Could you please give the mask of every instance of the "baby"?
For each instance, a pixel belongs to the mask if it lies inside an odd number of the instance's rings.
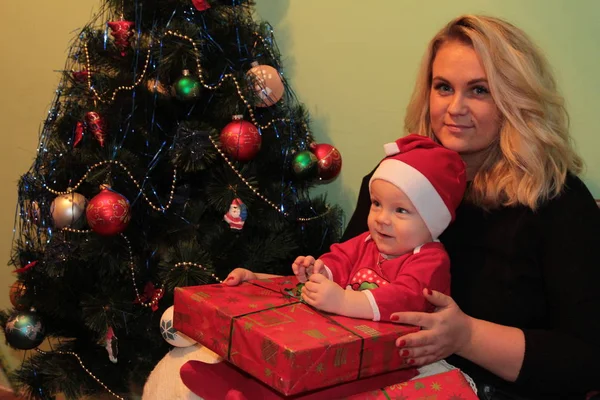
[[[301,293],[302,298],[307,304],[324,311],[356,318],[378,320],[389,320],[392,313],[400,311],[431,311],[431,307],[423,295],[423,289],[435,290],[448,295],[450,290],[450,260],[443,246],[437,239],[454,218],[456,208],[462,200],[466,187],[465,164],[457,153],[447,149],[428,138],[412,134],[384,146],[387,156],[376,169],[369,183],[371,206],[368,218],[369,231],[342,243],[332,245],[331,250],[316,260],[311,256],[300,256],[293,262],[292,269],[299,281],[305,283]],[[233,286],[245,280],[266,278],[272,275],[256,274],[249,270],[238,268],[231,272],[225,283]]]

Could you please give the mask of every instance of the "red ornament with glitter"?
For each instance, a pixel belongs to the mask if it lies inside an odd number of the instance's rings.
[[[232,122],[226,125],[221,132],[220,139],[222,147],[225,153],[232,158],[239,161],[249,161],[253,159],[259,151],[261,147],[262,138],[256,126],[249,122],[243,120],[241,115],[235,115]]]
[[[192,0],[192,2],[195,8],[199,11],[203,11],[210,8],[211,7],[207,0]]]
[[[340,152],[333,146],[329,144],[311,144],[311,152],[317,157],[318,171],[318,175],[320,179],[326,181],[334,179],[340,173],[342,165],[342,158]]]
[[[115,40],[114,42],[116,46],[121,52],[121,56],[125,56],[127,53],[125,50],[130,46],[129,42],[133,33],[132,29],[135,25],[135,23],[131,21],[120,20],[120,21],[109,22],[107,23]]]
[[[98,234],[107,236],[119,234],[125,230],[129,223],[131,218],[129,201],[125,197],[111,189],[108,185],[103,185],[103,189],[100,193],[90,200],[86,210],[86,215],[88,223],[92,230]]]
[[[85,117],[85,121],[87,128],[93,135],[98,142],[103,148],[104,144],[106,135],[106,127],[103,118],[96,112],[91,112],[86,113]]]
[[[80,83],[83,83],[87,82],[88,78],[91,74],[90,73],[87,69],[84,69],[80,71],[73,71],[72,74],[74,80]]]
[[[81,121],[78,121],[76,125],[73,144],[73,148],[75,148],[81,141],[83,139],[84,125]]]

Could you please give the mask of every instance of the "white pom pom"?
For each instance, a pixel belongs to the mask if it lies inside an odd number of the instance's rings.
[[[212,364],[221,362],[222,358],[215,353],[199,344],[193,346],[182,348],[174,348],[157,364],[149,376],[144,386],[142,400],[203,400],[189,390],[183,383],[180,377],[180,368],[187,362],[191,360],[196,360]]]

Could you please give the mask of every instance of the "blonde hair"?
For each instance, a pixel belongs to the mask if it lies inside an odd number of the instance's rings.
[[[543,202],[558,195],[563,188],[568,171],[577,175],[582,170],[583,162],[573,149],[568,129],[568,115],[547,62],[539,50],[522,30],[503,20],[486,16],[464,15],[448,23],[431,41],[423,59],[405,119],[406,132],[422,134],[436,140],[431,127],[429,112],[429,99],[432,80],[432,64],[440,46],[449,41],[459,41],[472,46],[480,58],[486,73],[492,97],[501,115],[501,126],[498,140],[493,144],[467,192],[466,198],[474,204],[489,209],[501,206],[524,205],[534,210]]]

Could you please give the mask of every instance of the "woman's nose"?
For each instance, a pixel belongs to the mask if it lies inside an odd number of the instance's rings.
[[[448,107],[448,112],[453,115],[463,115],[468,113],[468,109],[466,99],[461,94],[457,93],[458,94],[453,95],[451,99],[450,103]]]

